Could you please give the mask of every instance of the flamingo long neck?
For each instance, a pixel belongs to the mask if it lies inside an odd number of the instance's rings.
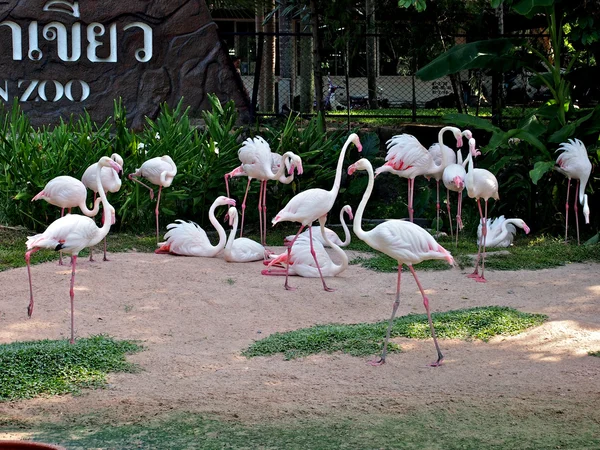
[[[271,179],[277,180],[283,176],[285,175],[286,166],[285,161],[286,163],[286,159],[290,158],[293,154],[294,153],[288,151],[282,155],[282,162],[278,170],[275,174],[272,174]],[[291,175],[290,173],[286,178],[286,182],[291,182],[294,176],[292,171]]]
[[[87,206],[85,202],[85,201],[79,205],[79,207],[84,215],[88,216],[89,217],[93,217],[98,214],[101,201],[102,201],[100,197],[99,197],[95,200],[93,209],[90,210]]]
[[[471,151],[469,151],[469,154],[466,161],[464,161],[468,163],[468,168],[466,178],[467,191],[469,191],[471,188],[473,182],[474,172],[474,168],[473,157]]]
[[[225,247],[225,251],[231,251],[235,238],[237,231],[237,230],[239,219],[238,212],[234,213],[233,222],[232,228],[228,237],[227,240]]]
[[[330,192],[332,192],[336,197],[339,190],[341,183],[341,177],[345,155],[348,147],[351,141],[350,139],[347,139],[344,145],[341,150],[336,170],[336,173],[333,186]]]
[[[98,242],[106,237],[111,227],[112,223],[112,211],[113,209],[108,200],[102,184],[101,173],[100,166],[96,172],[96,179],[98,195],[99,195],[103,210],[103,222],[102,227],[98,229]],[[98,204],[98,200],[97,198],[95,210]]]
[[[374,176],[372,167],[369,163],[366,168],[369,178],[368,184],[360,203],[355,213],[354,217],[353,226],[353,230],[356,236],[362,240],[368,235],[362,228],[362,219],[365,208],[368,201],[372,192],[374,184]]]
[[[215,210],[219,204],[213,203],[209,211],[209,219],[211,223],[217,232],[218,234],[219,240],[216,246],[210,246],[213,250],[213,256],[223,249],[225,245],[227,236],[224,228],[215,217]]]
[[[350,244],[351,238],[350,232],[344,218],[344,210],[343,208],[340,212],[340,222],[344,231],[345,235],[345,239],[342,243],[343,246],[346,246]]]
[[[586,185],[588,181],[589,175],[585,176],[582,176],[579,181],[580,182],[579,187],[579,202],[582,206],[584,203],[584,197],[585,193]]]
[[[441,155],[442,167],[446,167],[449,163],[446,152],[444,150],[443,136],[446,131],[453,131],[453,132],[457,131],[457,127],[447,126],[441,129],[438,134],[438,142],[440,147]]]
[[[334,243],[329,240],[325,231],[324,227],[325,223],[325,219],[321,217],[320,222],[321,233],[326,243],[332,250],[335,254],[339,255],[342,264],[338,265],[331,263],[336,267],[332,274],[334,276],[344,271],[348,266],[348,257],[344,250]],[[349,235],[347,227],[343,221],[343,216],[341,220],[347,234],[347,237]]]

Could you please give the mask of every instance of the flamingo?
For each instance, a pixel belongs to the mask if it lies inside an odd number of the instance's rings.
[[[499,201],[498,186],[498,182],[495,176],[487,170],[473,167],[473,158],[479,154],[476,149],[475,138],[470,138],[469,143],[468,170],[466,180],[467,193],[470,198],[475,198],[476,200],[480,215],[482,227],[482,241],[479,247],[474,272],[468,276],[479,282],[486,282],[484,277],[485,257],[487,230],[487,219],[488,199],[493,198]],[[483,198],[485,202],[485,215],[482,211],[480,200]],[[481,260],[481,275],[478,274],[478,267]]]
[[[527,235],[530,231],[530,229],[522,219],[515,218],[507,219],[502,215],[502,216],[490,220],[487,226],[488,230],[488,234],[486,238],[486,246],[491,247],[508,247],[512,244],[516,231],[515,226],[523,229]],[[482,233],[482,225],[480,222],[477,233],[477,241],[478,245],[481,245]]]
[[[378,361],[371,361],[370,365],[380,365],[386,362],[387,347],[394,318],[399,305],[402,264],[406,264],[411,272],[421,293],[427,314],[429,325],[437,353],[438,358],[431,366],[436,367],[442,363],[443,357],[436,336],[430,312],[429,301],[412,265],[428,260],[433,259],[447,260],[449,264],[454,265],[454,260],[450,253],[440,245],[436,241],[427,231],[412,222],[398,219],[385,221],[369,231],[364,231],[361,224],[364,211],[373,189],[374,183],[374,173],[370,162],[364,158],[351,165],[348,169],[348,174],[352,175],[356,170],[366,170],[369,177],[368,184],[356,213],[353,225],[353,230],[356,236],[373,248],[397,260],[398,264],[398,271],[396,296],[388,326],[382,354]]]
[[[177,168],[174,162],[170,156],[166,155],[160,157],[156,157],[146,161],[133,173],[128,176],[130,180],[136,182],[149,189],[151,201],[154,197],[154,192],[152,188],[140,181],[137,177],[142,177],[146,178],[152,183],[159,186],[157,202],[155,211],[156,223],[156,238],[158,246],[159,234],[159,207],[161,192],[162,188],[171,186],[173,179],[177,173]]]
[[[243,230],[246,202],[251,180],[255,178],[261,181],[258,206],[259,212],[259,225],[262,245],[266,245],[266,188],[268,180],[277,180],[285,184],[290,184],[294,177],[294,171],[297,169],[299,176],[303,171],[301,158],[292,152],[287,152],[282,155],[272,153],[269,144],[260,136],[245,140],[238,152],[238,156],[242,164],[238,167],[225,175],[226,190],[229,197],[229,190],[228,179],[237,176],[247,176],[248,180],[244,198],[242,202],[242,217],[240,229],[240,237],[243,235]],[[285,175],[286,165],[289,175]]]
[[[315,265],[314,259],[310,251],[310,235],[305,232],[299,235],[289,256],[287,252],[281,254],[273,257],[271,261],[265,263],[269,266],[285,264],[289,266],[289,274],[315,278],[319,276],[318,268]],[[336,276],[346,270],[348,265],[348,256],[335,241],[330,238],[334,235],[339,240],[334,232],[328,233],[324,230],[320,231],[315,236],[314,246],[319,262],[319,266],[324,277],[331,277]],[[262,275],[285,275],[285,270],[274,270],[269,268],[262,271]],[[335,264],[324,247],[329,246],[342,262],[339,264]],[[342,208],[342,213],[345,211],[352,220],[353,215],[351,206],[347,205]],[[340,215],[343,226],[347,229],[343,216],[343,214]],[[323,242],[315,237],[321,235]]]
[[[386,163],[375,170],[375,176],[385,172],[390,172],[408,179],[408,204],[409,218],[412,223],[414,213],[413,206],[414,180],[417,176],[424,175],[431,176],[439,172],[443,172],[443,168],[448,164],[448,152],[442,152],[440,159],[440,164],[436,164],[432,154],[424,147],[419,142],[414,136],[407,134],[403,134],[394,136],[387,141],[387,148]],[[442,128],[438,134],[438,144],[443,147],[443,134],[447,131],[452,131],[456,139],[457,146],[462,147],[462,135],[460,130],[455,127],[448,126]]]
[[[233,206],[228,209],[229,224],[232,228],[224,249],[224,259],[228,262],[249,262],[253,261],[264,260],[268,253],[264,246],[257,242],[250,239],[241,237],[236,239],[235,237],[238,225],[239,218],[237,209]]]
[[[360,153],[363,150],[358,135],[352,132],[342,147],[338,161],[334,183],[330,192],[320,188],[314,188],[301,192],[292,198],[286,205],[275,217],[272,221],[273,225],[283,221],[288,221],[299,222],[301,225],[296,235],[287,248],[289,260],[289,255],[298,236],[306,226],[309,226],[317,219],[324,224],[328,213],[331,209],[337,196],[341,182],[341,175],[344,158],[350,143],[354,143]],[[312,228],[309,227],[310,250],[320,275],[324,290],[327,291],[333,291],[326,284],[318,264],[316,253],[313,246]],[[284,287],[288,290],[293,289],[288,283],[289,265],[286,265],[286,277]]]
[[[456,218],[457,225],[456,240],[456,246],[458,243],[458,236],[459,230],[463,228],[461,215],[462,207],[462,195],[465,185],[466,173],[465,166],[468,161],[463,162],[460,147],[456,153],[456,163],[447,165],[442,174],[442,180],[444,185],[447,189],[447,209],[451,235],[453,235],[450,202],[450,190],[458,193],[457,213]],[[470,130],[463,130],[462,135],[468,139],[472,138],[472,134]]]
[[[61,208],[61,217],[63,217],[65,208],[69,208],[70,214],[72,207],[79,207],[84,215],[91,217],[95,216],[99,212],[100,199],[96,199],[92,211],[87,207],[86,202],[87,193],[85,185],[80,181],[73,177],[69,176],[59,176],[50,180],[40,192],[31,199],[34,201],[42,199],[53,205],[57,206]],[[63,265],[62,252],[59,252],[59,265]]]
[[[349,217],[352,218],[352,209],[350,205],[345,205],[340,211],[340,222],[345,234],[344,242],[339,238],[336,232],[324,226],[324,234],[321,233],[320,226],[311,226],[313,234],[315,240],[320,242],[322,245],[326,246],[324,235],[325,233],[329,241],[333,242],[340,247],[345,247],[349,245],[351,240],[351,236],[347,225],[344,219],[344,213],[348,214]],[[288,245],[293,239],[295,235],[290,235],[284,238],[284,245]],[[298,236],[309,236],[309,230],[306,230]]]
[[[112,224],[111,218],[114,213],[114,209],[109,203],[103,188],[100,172],[97,172],[97,188],[104,211],[104,221],[102,227],[98,228],[93,219],[85,216],[69,214],[58,219],[51,223],[43,233],[28,237],[26,244],[28,250],[25,254],[30,290],[30,302],[27,309],[29,318],[32,314],[34,306],[33,288],[31,279],[30,262],[31,255],[42,248],[58,250],[71,254],[72,268],[70,287],[71,313],[71,334],[70,343],[74,344],[74,287],[76,268],[76,263],[79,252],[84,248],[93,246],[100,242],[108,233]],[[98,161],[99,167],[111,167],[118,172],[122,171],[122,166],[105,156]]]
[[[155,254],[162,254],[169,253],[174,255],[208,257],[215,257],[225,247],[226,239],[226,233],[223,227],[215,217],[215,211],[217,207],[226,205],[235,206],[235,200],[224,196],[218,196],[209,209],[209,219],[211,223],[215,228],[218,234],[219,240],[215,247],[211,244],[206,233],[198,224],[177,219],[175,223],[167,225],[167,232],[165,236],[166,241],[159,244],[159,248],[155,250]]]
[[[566,210],[565,229],[565,244],[567,240],[569,203],[569,195],[571,180],[572,178],[577,179],[577,183],[576,190],[578,191],[579,203],[583,205],[583,212],[586,224],[589,224],[589,216],[590,212],[587,195],[585,192],[586,185],[592,170],[592,165],[589,159],[585,145],[578,139],[569,139],[568,141],[561,144],[556,151],[563,151],[556,160],[557,170],[568,178],[567,197],[565,206]],[[576,221],[577,239],[578,245],[580,245],[577,198],[574,203],[574,209]]]
[[[103,167],[101,170],[102,184],[106,194],[108,192],[115,193],[120,190],[122,183],[120,175],[109,167]],[[86,187],[94,192],[94,202],[97,197],[96,172],[98,167],[98,163],[94,163],[87,168],[82,177],[81,181]],[[110,158],[122,167],[124,163],[122,158],[118,153],[113,153]],[[106,247],[106,236],[104,242],[104,251],[103,260],[108,262]],[[93,248],[90,248],[90,255],[89,260],[93,262]],[[114,216],[112,219],[112,224],[116,223]]]

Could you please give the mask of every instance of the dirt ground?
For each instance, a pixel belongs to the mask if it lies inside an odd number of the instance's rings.
[[[439,272],[417,270],[434,312],[484,305],[503,305],[550,316],[546,324],[513,337],[496,337],[489,342],[440,340],[445,362],[439,369],[426,366],[435,359],[433,340],[397,339],[404,352],[390,354],[386,364],[377,368],[366,364],[368,359],[339,354],[322,354],[286,362],[281,355],[247,359],[240,354],[249,344],[272,333],[325,323],[353,323],[386,320],[391,312],[396,274],[378,273],[353,265],[338,277],[327,279],[336,292],[324,292],[319,279],[291,278],[295,291],[284,290],[282,277],[261,276],[262,263],[228,264],[221,258],[193,258],[131,252],[110,255],[110,262],[89,262],[81,256],[76,279],[76,338],[104,333],[117,338],[139,340],[147,349],[128,358],[142,367],[141,373],[111,375],[108,389],[89,390],[78,396],[69,395],[0,404],[0,416],[14,420],[58,420],[69,415],[103,410],[117,423],[149,418],[171,410],[184,410],[250,422],[280,417],[309,418],[330,414],[406,411],[419,405],[463,403],[511,403],[544,402],[566,413],[591,412],[598,420],[600,358],[590,357],[586,352],[600,349],[600,264],[574,264],[554,269],[515,272],[488,271],[488,284],[476,283],[458,268]],[[26,268],[0,272],[0,342],[67,338],[70,334],[68,297],[70,270],[51,261],[32,268],[36,307],[31,320],[25,315],[29,297]],[[404,277],[399,315],[425,311],[415,283],[408,272]],[[20,433],[0,434],[0,438],[21,438]]]

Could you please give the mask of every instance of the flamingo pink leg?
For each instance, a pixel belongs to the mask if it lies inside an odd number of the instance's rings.
[[[569,197],[571,180],[569,177],[567,187],[567,192],[565,208],[565,218],[566,216],[565,223],[565,243],[567,243],[568,224],[569,204]]]
[[[300,234],[304,228],[304,224],[303,226],[302,224],[299,230],[289,245],[287,249],[287,260],[290,261],[291,252],[293,245]],[[286,277],[284,286],[286,290],[295,290],[295,288],[291,287],[288,282],[289,276],[289,263],[287,263],[285,271],[285,275]],[[312,240],[311,238],[311,242],[312,244]]]
[[[153,189],[145,184],[132,174],[131,174],[127,177],[131,180],[143,186],[149,190],[150,199],[153,200],[154,198],[154,193]]]
[[[576,224],[577,242],[579,246],[580,244],[579,226],[578,219],[578,197],[577,197],[579,190],[579,186],[580,182],[578,179],[577,182],[575,193],[576,192],[574,204],[574,213],[576,221]]]
[[[439,236],[439,229],[440,209],[440,204],[439,185],[439,181],[436,181],[436,190],[437,194],[436,205],[436,236]]]
[[[104,252],[103,261],[109,261],[107,257],[107,247],[106,236],[104,239]],[[91,252],[91,247],[90,249],[90,254]]]
[[[409,218],[410,222],[414,222],[413,217],[414,210],[413,209],[413,204],[414,182],[414,178],[409,178],[408,181],[408,206]]]
[[[458,202],[456,220],[457,225],[456,236],[456,247],[458,244],[458,240],[459,230],[463,228],[462,220],[461,216],[462,204],[462,192],[458,192]]]
[[[423,288],[418,279],[415,271],[412,265],[408,265],[409,268],[416,282],[421,293],[423,298],[423,302],[425,307],[431,332],[434,342],[437,353],[438,359],[434,362],[429,365],[432,367],[436,367],[440,366],[442,362],[444,357],[440,349],[439,345],[437,341],[436,335],[431,316],[429,305],[429,301],[425,293]]]
[[[387,347],[393,325],[393,321],[400,303],[400,290],[401,280],[402,264],[399,264],[398,267],[397,285],[396,298],[393,307],[392,314],[389,320],[385,338],[383,350],[380,359],[375,361],[370,361],[367,363],[373,366],[378,366],[384,364],[387,352]]]
[[[467,276],[470,278],[475,278],[475,279],[479,278],[478,267],[479,267],[479,263],[481,256],[482,243],[481,241],[478,247],[478,254],[476,260],[474,272],[471,274]],[[480,220],[482,224],[482,235],[483,237],[483,233],[487,233],[486,226],[484,220],[479,198],[478,197],[476,201],[480,214]]]
[[[267,218],[266,219],[267,215],[266,213],[267,209],[266,203],[267,185],[268,180],[264,180],[263,199],[262,203],[263,225],[263,230],[261,230],[261,242],[263,246],[266,246]]]
[[[74,344],[74,287],[76,267],[77,255],[72,255],[71,259],[72,265],[72,276],[70,285],[71,319],[71,333],[70,344]]]
[[[313,244],[312,227],[309,227],[310,247],[310,251],[312,255],[319,273],[323,286],[324,290],[328,292],[332,292],[336,289],[329,288],[326,284],[324,279],[322,273],[320,266],[317,260],[316,253],[314,249]],[[323,221],[326,219],[318,219]]]
[[[225,180],[226,187],[226,191],[227,197],[230,197],[229,185],[228,184],[229,174],[225,174],[224,178]]]
[[[252,179],[248,176],[247,186],[244,197],[242,203],[242,215],[240,229],[240,237],[244,236],[243,235],[244,217],[245,216],[246,202],[247,196],[249,191],[250,183]]]
[[[482,232],[483,242],[482,265],[481,277],[476,278],[476,282],[486,282],[484,275],[485,264],[486,250],[487,226],[487,211],[488,203],[485,199],[485,215],[483,221]]]
[[[451,190],[447,189],[447,207],[449,226],[450,226],[451,238],[454,236],[452,222],[451,216],[450,197],[450,191]],[[458,233],[458,227],[457,229],[457,235]]]
[[[156,225],[156,240],[158,246],[159,240],[159,207],[161,194],[162,186],[163,185],[159,186],[157,201],[157,204],[155,209]]]
[[[260,180],[260,184],[259,195],[258,204],[259,226],[259,231],[261,243],[264,245],[264,242],[262,242],[263,236],[263,212],[262,208],[263,202],[262,204],[263,198],[263,193],[265,181],[264,180]]]
[[[27,308],[28,317],[31,317],[33,312],[34,306],[34,301],[32,283],[31,279],[30,264],[30,259],[31,255],[39,250],[39,248],[35,247],[25,253],[25,257],[27,268],[29,284],[30,292],[30,302]]]

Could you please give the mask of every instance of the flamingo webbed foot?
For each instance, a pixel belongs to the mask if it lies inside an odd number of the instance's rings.
[[[475,278],[475,281],[478,282],[482,283],[486,283],[487,281],[483,276],[479,276]]]
[[[298,289],[294,287],[293,287],[286,283],[284,286],[286,290],[294,291]]]
[[[438,360],[429,364],[429,367],[437,367],[441,366],[444,358],[442,354],[438,355]]]
[[[385,359],[383,358],[378,359],[380,360],[373,360],[367,361],[367,365],[368,364],[372,366],[380,366],[384,364],[385,363]]]
[[[32,316],[33,310],[33,305],[34,304],[30,303],[27,308],[27,314],[29,318]]]
[[[475,278],[473,279],[479,278],[479,275],[477,271],[474,272],[466,276],[469,278]]]

